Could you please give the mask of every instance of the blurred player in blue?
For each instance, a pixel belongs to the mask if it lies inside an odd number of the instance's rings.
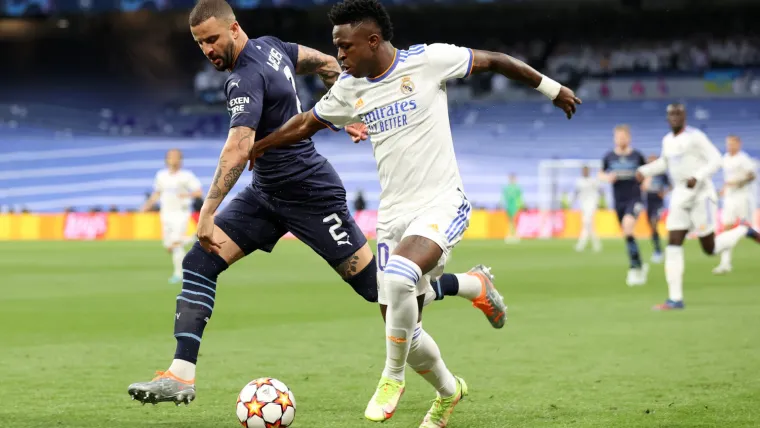
[[[216,212],[222,201],[244,171],[254,143],[268,135],[302,110],[296,91],[295,74],[318,74],[328,88],[334,84],[341,71],[336,59],[313,49],[266,36],[250,40],[236,20],[233,10],[224,0],[200,0],[190,14],[189,21],[194,40],[217,70],[231,72],[225,85],[230,122],[230,130],[198,221],[198,241],[183,259],[183,289],[177,298],[174,333],[177,343],[174,359],[169,368],[151,381],[132,384],[127,390],[134,400],[153,403],[162,402],[188,403],[195,398],[195,371],[202,335],[213,311],[218,276],[232,264],[256,250],[270,252],[282,236],[290,232],[311,248],[336,270],[345,282],[367,301],[378,302],[378,285],[375,259],[365,237],[349,213],[344,185],[330,163],[316,151],[311,138],[305,138],[285,148],[272,150],[257,160],[251,184],[233,198],[223,210]],[[494,308],[487,296],[497,295],[488,268],[477,266],[469,272],[457,275],[445,274],[425,298],[426,303],[450,294],[465,297],[484,313],[495,328],[503,327],[506,308],[499,297],[500,307]],[[348,129],[356,142],[364,133],[360,128]]]
[[[634,237],[634,229],[638,216],[643,208],[643,200],[640,185],[635,176],[637,168],[647,163],[643,154],[631,147],[631,137],[630,128],[626,125],[617,125],[614,130],[614,149],[604,156],[600,179],[612,184],[615,209],[625,238],[630,264],[626,282],[628,286],[638,286],[646,284],[649,265],[642,263],[638,245]]]
[[[667,174],[660,174],[660,175],[649,177],[642,182],[642,190],[646,192],[647,214],[648,219],[652,232],[653,254],[651,260],[654,263],[660,264],[663,260],[662,248],[659,233],[657,229],[658,224],[664,209],[664,200],[665,196],[671,189],[669,178]],[[647,160],[648,163],[654,162],[659,158],[655,155],[650,155]]]

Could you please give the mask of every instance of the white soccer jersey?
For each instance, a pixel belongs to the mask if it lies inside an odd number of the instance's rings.
[[[693,204],[697,196],[705,196],[716,202],[717,198],[711,176],[720,169],[722,161],[720,153],[705,134],[696,128],[687,127],[676,136],[671,131],[663,139],[661,157],[655,161],[640,167],[639,171],[646,176],[653,176],[669,172],[673,186],[673,191],[671,195],[671,206],[687,206]],[[686,184],[687,180],[692,177],[697,179],[697,183],[694,189],[687,189]]]
[[[595,178],[591,177],[579,177],[576,182],[576,186],[577,198],[581,207],[585,211],[597,209],[599,199],[600,189],[599,181]]]
[[[190,171],[182,169],[174,173],[171,172],[167,169],[162,169],[156,175],[154,182],[154,191],[160,192],[160,206],[161,214],[169,213],[188,212],[190,211],[192,200],[189,196],[190,193],[201,190],[200,180]]]
[[[379,212],[384,221],[410,211],[429,205],[443,195],[450,195],[463,188],[455,156],[449,120],[446,87],[447,80],[465,77],[472,71],[473,50],[446,44],[414,45],[408,50],[397,50],[392,66],[377,78],[356,78],[343,73],[331,89],[314,107],[313,114],[321,122],[336,130],[352,123],[363,122],[368,128],[378,168],[381,190]]]
[[[723,162],[724,182],[736,182],[744,180],[751,174],[755,172],[755,164],[745,152],[741,151],[734,155],[727,153],[723,156]],[[735,197],[750,197],[751,182],[743,187],[726,186],[725,191],[726,198]]]

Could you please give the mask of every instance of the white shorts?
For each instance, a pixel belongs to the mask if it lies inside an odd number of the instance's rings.
[[[162,235],[164,247],[168,248],[183,241],[186,235],[190,218],[190,212],[173,212],[171,213],[161,213],[160,215],[162,227]]]
[[[594,220],[594,217],[596,212],[596,208],[594,207],[590,208],[584,207],[583,206],[581,210],[582,220],[582,224],[585,225],[592,225]]]
[[[380,304],[387,305],[388,303],[383,285],[383,273],[386,263],[398,244],[404,238],[408,236],[421,236],[429,239],[436,243],[443,251],[442,255],[434,269],[422,276],[417,285],[417,296],[432,290],[431,281],[439,278],[443,273],[446,262],[456,244],[461,241],[463,235],[468,226],[472,207],[462,192],[458,192],[448,197],[440,198],[442,203],[421,208],[408,214],[397,217],[391,221],[378,223],[377,228],[378,300]]]
[[[707,236],[716,230],[717,208],[717,202],[709,196],[702,196],[696,198],[694,202],[686,205],[671,205],[666,222],[666,230],[671,231],[679,231],[681,230],[692,231],[699,237]]]
[[[739,221],[744,221],[751,222],[752,218],[752,212],[750,198],[746,195],[738,195],[734,196],[727,196],[724,200],[722,215],[722,222],[725,227],[730,227]]]

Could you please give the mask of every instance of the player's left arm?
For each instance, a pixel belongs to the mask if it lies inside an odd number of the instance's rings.
[[[747,172],[744,179],[740,180],[736,183],[737,187],[741,188],[749,184],[756,179],[756,175],[755,170],[755,166],[752,160],[747,156],[743,156],[743,166]]]
[[[191,198],[196,199],[202,197],[202,189],[200,181],[193,173],[189,173],[189,178],[188,187],[191,192],[187,195]]]
[[[317,74],[327,88],[331,88],[336,81],[341,72],[341,68],[336,58],[309,47],[298,45],[298,56],[296,66],[296,74]]]
[[[708,179],[720,169],[722,165],[722,157],[719,151],[706,135],[700,133],[695,137],[696,149],[701,151],[705,163],[694,173],[693,178],[696,182],[700,182],[704,180]]]
[[[517,81],[537,90],[552,100],[554,105],[563,110],[569,119],[575,114],[577,106],[583,102],[576,96],[573,91],[548,77],[543,75],[524,62],[503,53],[472,49],[472,62],[471,73],[491,72],[500,74],[512,80]]]

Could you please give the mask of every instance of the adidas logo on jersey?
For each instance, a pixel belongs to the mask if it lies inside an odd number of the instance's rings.
[[[364,102],[362,98],[359,98],[359,99],[355,104],[354,108],[358,110],[359,109],[364,105]]]

